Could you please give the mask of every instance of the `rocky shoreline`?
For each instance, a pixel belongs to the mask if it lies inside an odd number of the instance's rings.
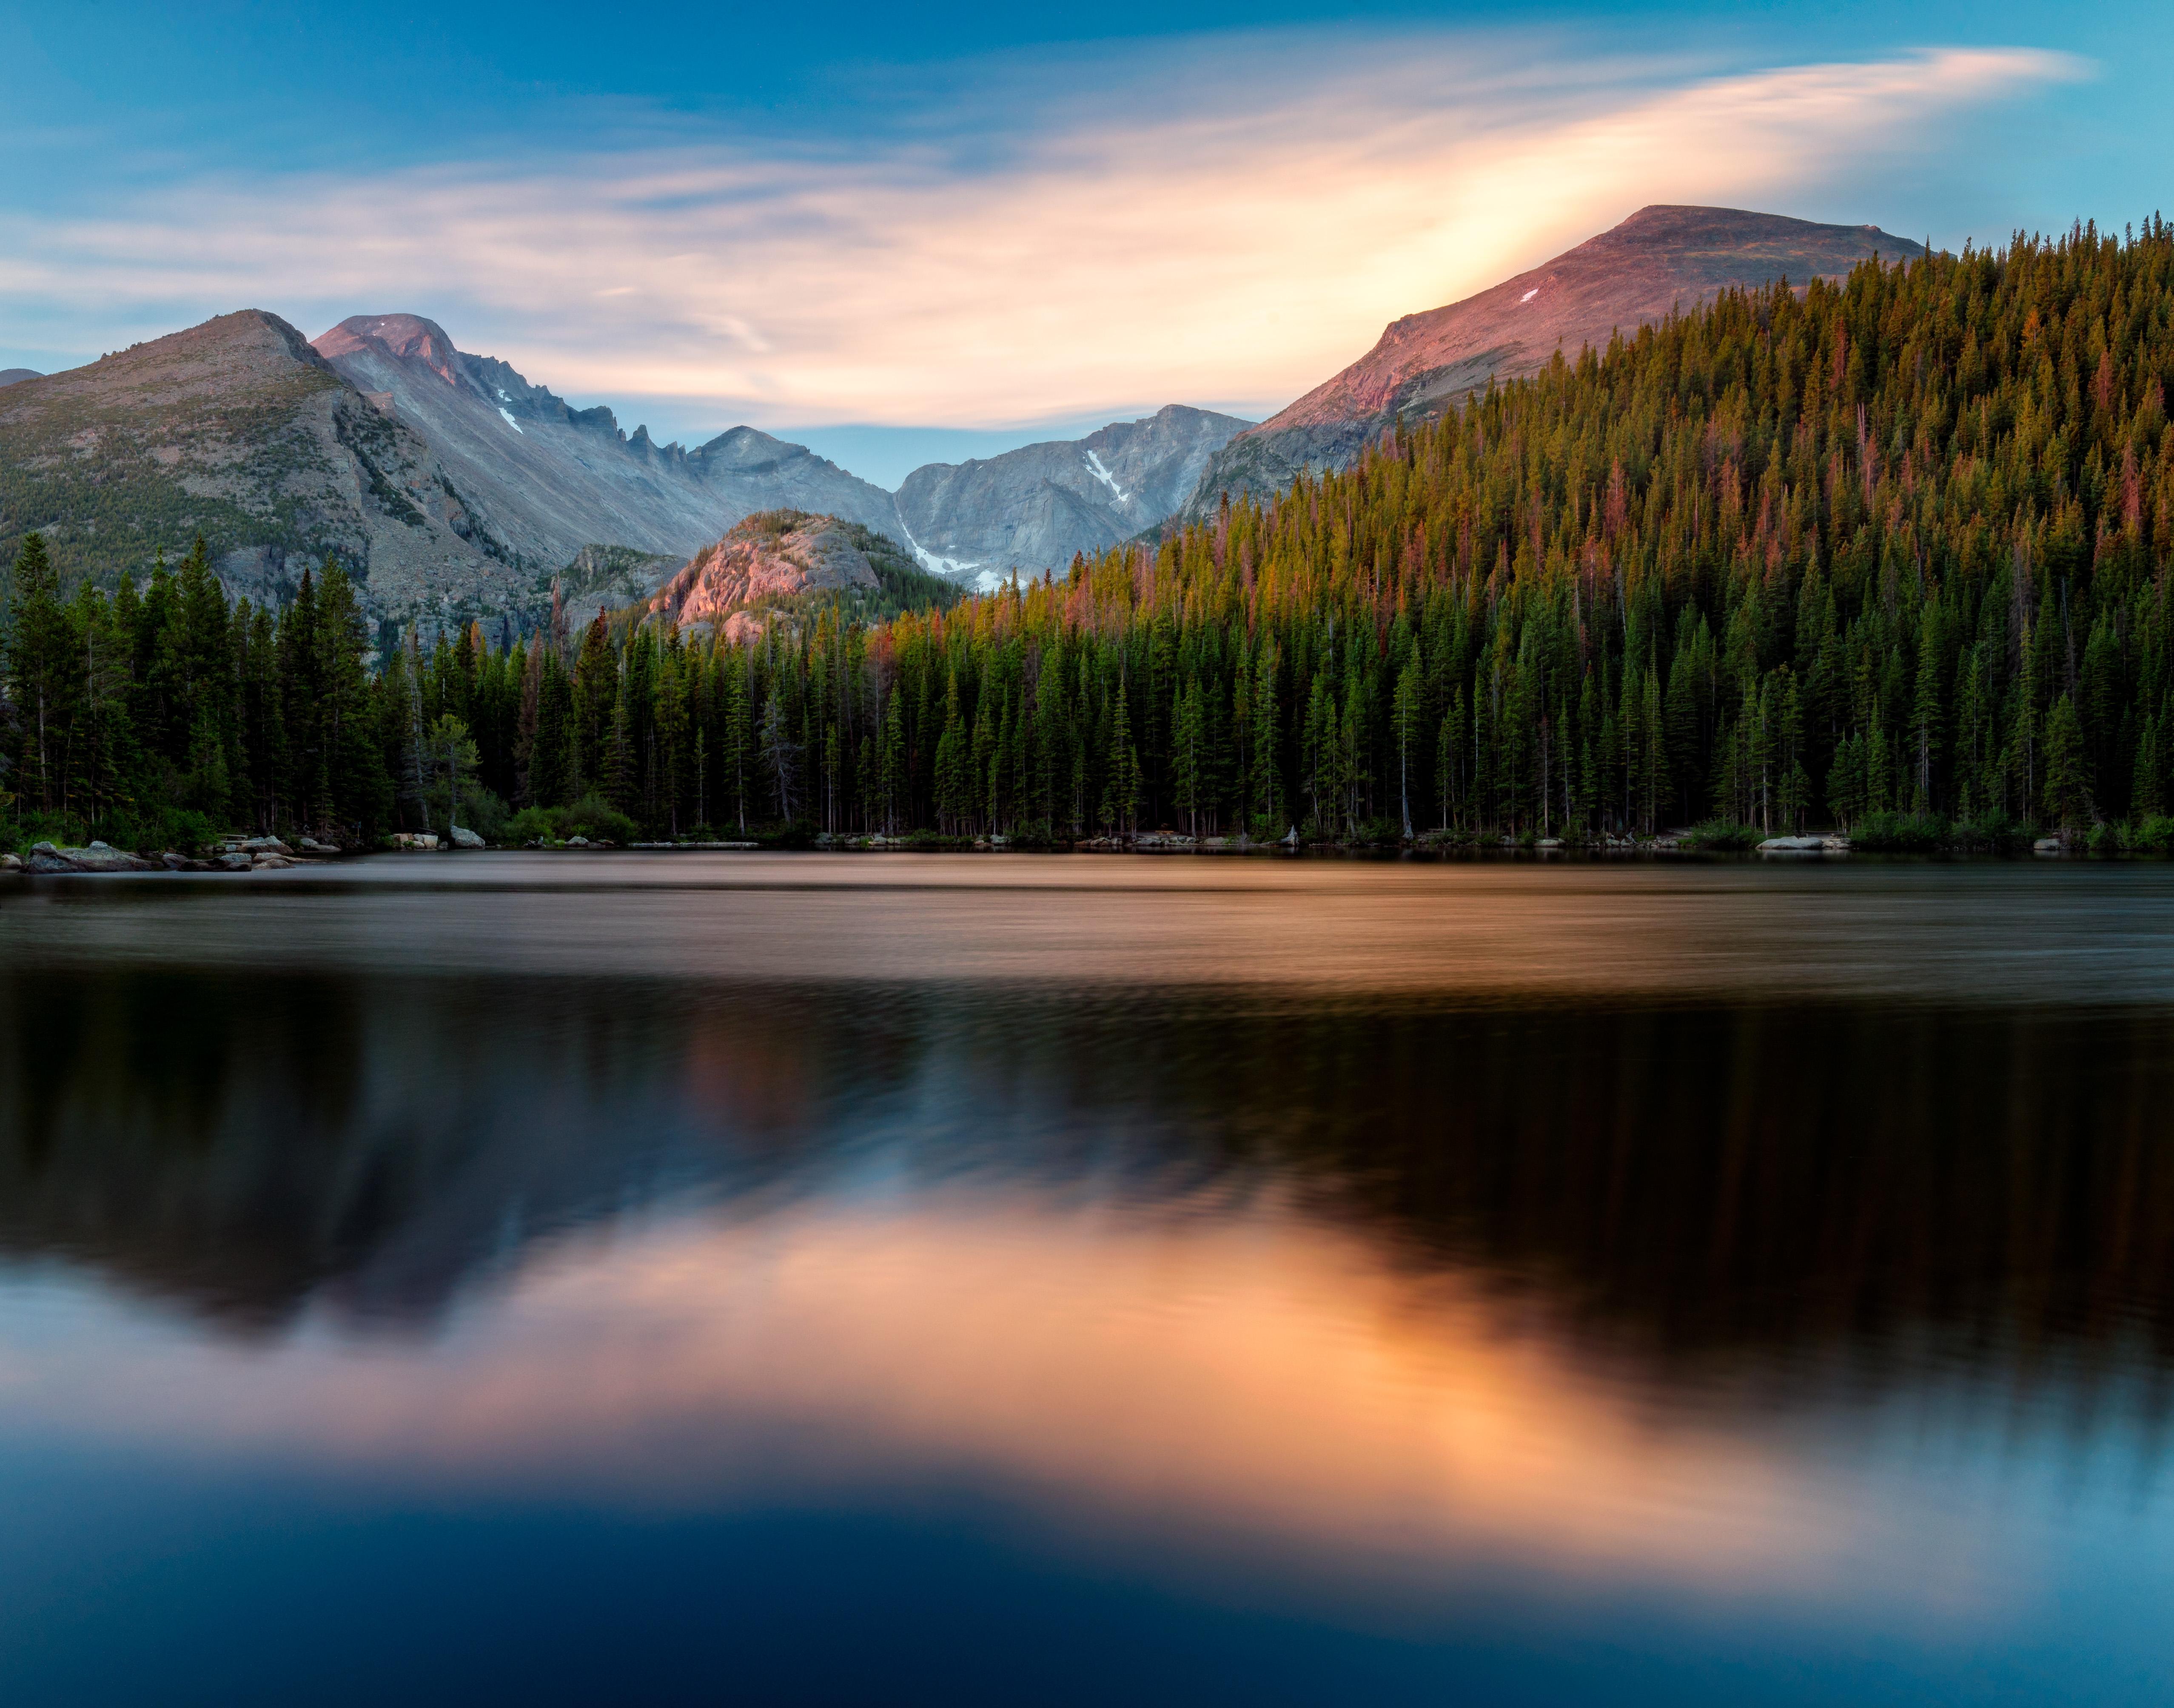
[[[305,836],[290,844],[277,837],[236,838],[207,846],[197,857],[168,850],[153,857],[115,848],[100,840],[79,846],[62,846],[46,840],[35,845],[25,856],[0,854],[0,872],[18,872],[28,875],[93,875],[158,872],[243,873],[288,869],[338,856],[343,851]]]
[[[628,852],[781,851],[1106,853],[1256,857],[1310,853],[1455,855],[1534,854],[1628,857],[1727,853],[1797,859],[1846,857],[1854,851],[1849,836],[1834,833],[1768,838],[1747,846],[1708,847],[1690,833],[1663,832],[1652,836],[1581,839],[1447,836],[1429,832],[1406,841],[1359,842],[1301,839],[1295,832],[1278,841],[1159,831],[1056,842],[1001,835],[949,837],[922,831],[901,836],[820,834],[799,840],[644,840],[624,845]],[[79,847],[39,842],[24,856],[0,852],[0,875],[95,875],[165,872],[244,874],[316,865],[353,852],[311,839],[233,838],[205,846],[197,857],[169,851],[153,856],[134,853],[95,840]],[[425,853],[485,849],[484,839],[464,828],[455,830],[450,846],[436,835],[406,835],[392,838],[392,852]],[[623,845],[576,836],[560,843],[530,842],[515,851],[573,852],[614,851]],[[2041,858],[2087,851],[2058,835],[2035,840],[2030,851]]]

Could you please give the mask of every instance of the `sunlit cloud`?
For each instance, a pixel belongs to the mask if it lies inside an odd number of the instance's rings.
[[[1791,194],[1938,142],[1961,111],[1989,109],[2085,73],[2074,59],[2031,49],[1934,50],[1865,63],[1801,65],[1719,76],[1645,62],[1539,62],[1500,42],[1425,37],[1310,58],[1304,39],[1250,42],[1234,78],[1211,44],[1102,104],[1072,100],[996,149],[908,133],[835,158],[676,132],[606,151],[448,163],[389,174],[181,181],[153,198],[73,218],[14,218],[0,229],[0,301],[151,336],[176,305],[271,307],[315,332],[346,313],[414,310],[442,318],[457,338],[576,397],[675,399],[683,418],[972,424],[1052,419],[1167,400],[1274,408],[1363,353],[1387,320],[1478,289],[1655,202],[1712,202],[1791,212]]]

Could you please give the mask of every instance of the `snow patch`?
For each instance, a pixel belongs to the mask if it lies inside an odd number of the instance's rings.
[[[1539,294],[1539,287],[1535,287],[1527,292],[1518,300],[1520,304],[1528,303]]]
[[[525,432],[507,409],[501,406],[498,412],[509,425],[512,427],[516,433],[522,433],[525,437]]]
[[[1112,475],[1102,463],[1097,453],[1091,450],[1086,450],[1084,454],[1091,473],[1110,489],[1120,502],[1129,502],[1129,496],[1118,484]]]
[[[900,527],[906,534],[907,544],[917,563],[927,571],[953,579],[961,578],[968,572],[980,568],[979,561],[969,562],[942,556],[927,550],[917,541],[900,516]],[[982,570],[985,578],[993,572]]]

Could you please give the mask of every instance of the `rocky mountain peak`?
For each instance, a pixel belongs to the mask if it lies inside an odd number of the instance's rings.
[[[311,341],[318,354],[332,362],[374,348],[397,360],[423,365],[455,388],[462,387],[465,373],[462,355],[443,328],[427,317],[399,312],[392,315],[351,316]]]
[[[1458,301],[1393,320],[1366,354],[1260,425],[1233,438],[1206,466],[1179,515],[1195,520],[1212,516],[1223,492],[1266,496],[1286,487],[1299,470],[1344,467],[1396,419],[1425,417],[1497,382],[1538,373],[1560,349],[1567,358],[1680,311],[1701,306],[1728,289],[1758,289],[1782,278],[1800,288],[1815,278],[1837,278],[1868,259],[1894,262],[1922,256],[1923,246],[1870,224],[1835,225],[1743,209],[1659,204],[1647,207],[1556,257]]]

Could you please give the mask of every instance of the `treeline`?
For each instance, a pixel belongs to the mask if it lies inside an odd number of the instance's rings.
[[[16,555],[6,647],[6,768],[0,770],[0,819],[12,818],[19,840],[40,833],[66,840],[95,833],[121,846],[186,847],[237,827],[315,835],[356,846],[382,833],[395,805],[381,739],[381,691],[366,668],[367,631],[349,580],[334,562],[304,579],[284,612],[226,599],[201,542],[175,572],[160,563],[142,590],[125,576],[111,597],[86,580],[66,602],[41,536],[30,534]]]
[[[1335,837],[1642,835],[1711,818],[1776,831],[1914,817],[1998,837],[2027,826],[2144,825],[2174,808],[2174,661],[2167,565],[2174,549],[2174,230],[2158,219],[2121,239],[2082,226],[2058,240],[1857,269],[1843,284],[1738,293],[1393,433],[1355,465],[1164,539],[1074,563],[1067,576],[872,624],[830,603],[772,612],[744,644],[662,629],[630,612],[496,650],[475,630],[396,651],[365,684],[351,590],[328,568],[304,609],[215,614],[200,565],[145,595],[49,603],[70,635],[111,632],[117,685],[82,702],[125,708],[147,787],[257,824],[330,820],[358,836],[443,813],[464,765],[467,818],[521,837],[604,824],[659,837],[767,827],[1072,838],[1148,828]],[[43,749],[8,784],[24,801],[95,803],[130,761],[85,770]],[[30,703],[19,664],[10,676],[16,751],[27,756]],[[360,711],[371,738],[352,753],[321,732]]]

